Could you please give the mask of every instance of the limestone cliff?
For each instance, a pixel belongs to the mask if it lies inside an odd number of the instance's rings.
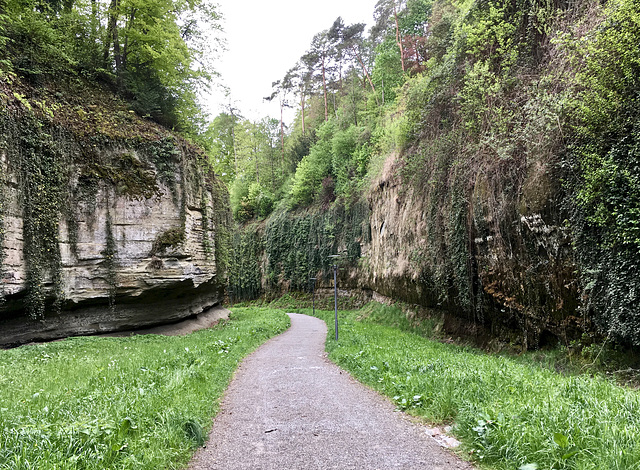
[[[475,174],[468,185],[445,184],[435,173],[430,181],[411,181],[401,158],[392,153],[387,159],[384,168],[359,201],[337,202],[327,208],[275,213],[268,221],[244,226],[235,242],[236,261],[230,272],[233,291],[237,297],[252,298],[262,294],[277,295],[288,290],[307,290],[310,277],[317,277],[316,288],[326,288],[332,285],[331,255],[340,254],[339,285],[367,298],[380,294],[385,297],[438,310],[446,319],[445,326],[450,332],[476,336],[481,340],[498,338],[530,349],[559,341],[566,343],[590,327],[579,312],[581,298],[570,230],[564,225],[561,204],[562,191],[554,181],[559,181],[554,162],[540,158],[534,163],[517,169],[520,176],[517,190],[511,189],[512,179],[502,177],[489,180],[482,174]]]
[[[224,277],[224,242],[228,221],[226,190],[208,168],[204,155],[194,146],[127,110],[123,103],[105,91],[96,90],[89,96],[68,97],[49,87],[46,91],[29,88],[17,89],[4,86],[0,95],[0,264],[0,346],[78,334],[90,334],[171,322],[194,315],[218,303],[222,295],[220,278]]]
[[[474,178],[472,184],[462,190],[458,200],[453,189],[441,199],[433,188],[417,188],[402,178],[398,159],[393,155],[388,158],[385,168],[369,190],[371,241],[362,245],[363,261],[355,271],[360,283],[388,297],[447,311],[461,321],[457,327],[474,334],[485,334],[521,342],[524,348],[534,348],[559,339],[566,342],[587,327],[578,312],[580,297],[570,229],[563,225],[560,205],[561,189],[549,182],[558,179],[549,163],[540,162],[522,169],[522,185],[515,195],[507,194],[501,186],[505,180],[489,181],[481,175]]]

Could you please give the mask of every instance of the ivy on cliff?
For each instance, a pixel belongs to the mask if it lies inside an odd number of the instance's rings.
[[[5,188],[6,182],[4,178],[0,178],[0,303],[4,302],[5,292],[4,270],[5,250],[5,240],[6,236],[5,219],[6,208],[5,195]],[[3,155],[4,147],[0,141],[0,155]],[[2,129],[2,125],[0,122],[0,129]]]
[[[570,103],[574,110],[573,143],[566,163],[576,169],[569,181],[575,203],[572,207],[572,218],[576,249],[583,279],[584,313],[593,318],[604,334],[636,346],[640,345],[640,279],[638,272],[640,256],[640,10],[634,0],[611,0],[602,11],[596,10],[603,18],[597,30],[587,37],[563,37],[575,74],[576,87]]]
[[[6,221],[7,204],[5,191],[8,181],[6,180],[7,172],[2,172],[0,179],[0,305],[5,301],[5,259]],[[0,117],[0,164],[6,164],[5,159],[7,158],[8,146],[7,138],[9,127],[9,119],[4,112]],[[3,32],[0,28],[0,34]],[[0,14],[0,20],[2,19]]]
[[[217,278],[221,284],[228,281],[232,252],[232,235],[231,231],[232,219],[231,211],[229,201],[229,194],[227,189],[223,182],[219,179],[215,178],[212,183],[211,189],[212,201],[211,199],[212,211],[210,215],[214,244],[213,248],[216,265]]]
[[[229,272],[229,283],[231,290],[231,295],[236,299],[254,299],[259,297],[263,293],[262,284],[263,271],[262,260],[264,247],[263,246],[263,241],[258,224],[250,224],[233,233],[233,242],[232,240],[233,252]]]
[[[105,225],[105,232],[106,236],[105,243],[105,247],[101,254],[104,257],[102,263],[106,272],[107,287],[109,304],[110,309],[115,310],[115,305],[118,285],[117,270],[117,248],[113,231],[113,225],[111,213],[108,210]]]
[[[119,125],[121,114],[106,116],[96,104],[86,104],[86,108],[100,125],[90,131],[84,125],[78,126],[67,104],[57,102],[44,104],[41,93],[48,97],[49,90],[30,89],[30,95],[8,96],[7,81],[0,79],[0,127],[2,138],[0,145],[7,158],[2,160],[3,174],[17,175],[24,228],[24,255],[26,267],[25,310],[31,318],[40,320],[60,309],[64,301],[60,231],[61,218],[65,217],[70,253],[78,259],[78,211],[84,211],[88,225],[94,223],[97,204],[113,194],[126,198],[145,199],[158,197],[162,186],[166,186],[180,208],[181,228],[159,238],[159,245],[173,245],[184,239],[188,197],[211,194],[213,210],[205,214],[206,236],[202,243],[208,258],[215,257],[218,276],[222,283],[228,263],[228,203],[225,189],[220,185],[201,151],[183,139],[170,135],[167,131],[136,118],[130,118],[124,126]],[[105,228],[107,235],[102,253],[109,305],[114,306],[117,288],[116,238],[110,212]],[[4,228],[4,198],[0,203],[0,219]],[[13,77],[13,86],[26,90],[24,83]],[[213,235],[210,246],[204,246]]]
[[[231,283],[233,291],[238,298],[245,299],[255,298],[263,293],[262,278],[268,295],[279,292],[283,285],[293,290],[304,291],[309,288],[309,277],[319,278],[319,283],[328,282],[331,277],[331,265],[335,262],[328,256],[342,253],[346,266],[357,264],[361,255],[361,245],[370,242],[369,207],[367,202],[361,201],[347,208],[342,203],[336,203],[326,211],[314,209],[298,213],[293,213],[282,211],[272,216],[267,222],[265,227],[255,224],[242,227],[236,234],[234,242],[235,263],[231,269],[232,274]],[[244,260],[246,256],[252,257],[252,261]],[[264,259],[264,264],[257,261]]]
[[[58,136],[54,136],[54,129],[42,126],[26,118],[26,125],[20,134],[19,165],[23,212],[24,253],[27,273],[27,286],[26,309],[32,319],[43,319],[45,314],[45,305],[48,294],[47,279],[51,279],[51,286],[54,311],[59,311],[64,297],[62,278],[62,263],[59,242],[59,226],[68,177],[69,163],[63,150],[57,145],[62,139]]]
[[[547,62],[558,59],[551,38],[570,24],[582,11],[570,10],[566,2],[525,2],[518,0],[490,0],[486,2],[456,2],[441,0],[435,2],[428,28],[435,33],[428,40],[432,55],[426,63],[424,73],[408,79],[398,96],[406,115],[406,138],[401,173],[403,181],[410,184],[414,199],[427,208],[425,245],[417,248],[411,258],[429,303],[448,307],[475,321],[485,322],[490,311],[491,321],[522,329],[525,345],[537,346],[541,328],[554,328],[559,336],[566,319],[575,314],[573,298],[577,296],[571,281],[559,282],[559,278],[572,267],[572,255],[555,256],[542,249],[527,249],[529,233],[520,227],[522,218],[538,213],[548,225],[559,225],[568,214],[558,202],[562,199],[560,160],[566,146],[566,124],[563,106],[565,85],[549,73]]]
[[[177,188],[177,183],[176,174],[178,173],[177,168],[181,159],[181,152],[174,137],[166,137],[157,141],[148,143],[141,146],[145,153],[150,154],[150,159],[154,166],[156,171],[156,178],[166,186],[171,192],[174,201],[176,204],[178,199]]]
[[[357,262],[361,254],[360,248],[362,243],[366,243],[370,240],[369,209],[367,202],[360,202],[347,209],[343,204],[336,203],[327,211],[310,210],[307,214],[300,214],[283,212],[273,217],[268,221],[265,232],[265,249],[267,260],[266,276],[271,288],[275,288],[279,283],[286,282],[293,290],[306,290],[309,285],[309,277],[316,277],[327,282],[331,274],[330,268],[334,261],[328,256],[342,253],[346,261],[352,263]]]
[[[456,306],[481,312],[488,298],[505,310],[504,320],[517,322],[526,331],[532,321],[544,329],[552,324],[565,325],[576,315],[576,305],[581,301],[582,325],[594,321],[600,333],[627,344],[640,345],[640,316],[636,307],[640,299],[640,283],[634,269],[640,262],[640,120],[638,94],[640,79],[640,13],[636,2],[629,0],[572,4],[565,2],[523,2],[516,0],[492,0],[485,2],[435,1],[429,29],[449,32],[429,38],[435,54],[426,62],[425,73],[409,79],[399,94],[406,111],[408,136],[402,173],[429,206],[427,247],[413,258],[423,268],[423,282],[437,291],[442,300],[454,298]],[[563,247],[531,247],[517,221],[535,215],[562,232],[563,223],[574,234],[574,253],[563,253]],[[492,255],[507,261],[499,265],[477,255],[491,239]],[[581,293],[574,276],[579,275]]]

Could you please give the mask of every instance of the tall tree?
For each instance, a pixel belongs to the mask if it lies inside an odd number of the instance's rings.
[[[280,110],[280,131],[281,149],[282,161],[284,162],[285,157],[284,138],[285,133],[284,130],[284,111],[285,107],[290,107],[288,96],[293,87],[292,78],[288,73],[282,81],[279,80],[272,83],[272,94],[263,99],[270,102],[277,98],[278,99]]]
[[[6,9],[6,14],[0,13],[0,44],[6,42],[5,54],[0,61],[3,67],[12,68],[19,73],[32,74],[81,73],[86,76],[99,75],[103,78],[114,77],[119,89],[132,99],[132,107],[141,114],[150,116],[163,124],[186,131],[199,123],[195,118],[200,112],[197,103],[197,93],[215,73],[212,60],[206,58],[211,49],[219,45],[214,36],[219,29],[219,20],[213,0],[0,0],[0,8]]]
[[[229,113],[226,111],[216,116],[207,129],[204,134],[204,140],[208,148],[212,163],[216,172],[226,183],[230,183],[236,176],[238,172],[238,166],[235,137],[235,129],[240,120],[238,115],[235,114],[232,107]]]
[[[337,17],[328,33],[329,38],[335,42],[340,49],[349,51],[360,65],[364,74],[368,81],[372,91],[375,93],[375,88],[367,67],[364,62],[360,51],[363,41],[362,35],[366,24],[361,23],[357,23],[349,26],[345,25],[341,17]]]
[[[111,45],[114,44],[114,52],[116,67],[116,74],[121,77],[121,66],[120,44],[118,36],[118,20],[120,15],[119,8],[120,3],[119,0],[112,0],[108,12],[108,24],[105,38],[103,42],[104,46],[103,59],[106,65],[109,58]]]
[[[400,21],[399,19],[400,13],[405,5],[405,1],[401,0],[379,0],[375,7],[374,16],[376,23],[372,29],[372,35],[376,38],[386,35],[391,26],[395,34],[396,43],[400,51],[400,55],[402,70],[404,73],[406,70],[404,56],[403,35],[400,28]]]
[[[209,0],[111,0],[108,10],[107,28],[103,45],[103,59],[108,70],[112,64],[119,85],[135,96],[138,111],[162,120],[176,107],[193,107],[195,102],[195,87],[209,80],[213,72],[212,64],[202,60],[203,56],[196,46],[204,48],[202,39],[206,29],[217,30],[219,19]],[[162,123],[172,125],[179,124],[171,121],[179,120],[180,113],[175,113],[174,118]]]
[[[330,62],[331,52],[330,41],[328,37],[328,29],[315,35],[312,41],[310,50],[302,57],[302,61],[311,69],[315,70],[319,69],[323,92],[325,117],[325,121],[328,121],[328,103],[327,80],[327,75]]]
[[[306,103],[307,97],[311,90],[312,84],[313,69],[306,66],[302,60],[299,60],[287,73],[283,81],[288,88],[291,89],[292,93],[299,96],[301,112],[302,135],[305,135],[306,131]]]

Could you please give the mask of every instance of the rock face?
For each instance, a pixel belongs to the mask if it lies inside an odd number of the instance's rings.
[[[1,237],[0,347],[71,335],[99,333],[166,323],[198,314],[221,301],[224,262],[221,258],[221,243],[228,229],[226,191],[207,168],[198,150],[160,128],[148,127],[131,139],[121,135],[80,134],[67,126],[29,114],[7,102],[0,118],[0,227]],[[140,123],[127,116],[133,134]]]
[[[428,307],[443,309],[464,323],[471,334],[486,334],[521,343],[524,348],[536,348],[558,340],[566,342],[585,327],[578,313],[579,291],[570,233],[557,210],[560,189],[540,181],[551,173],[549,165],[526,169],[521,190],[509,198],[478,176],[457,204],[453,190],[446,199],[434,201],[433,189],[419,190],[402,179],[393,168],[398,161],[391,155],[381,176],[372,185],[368,196],[371,210],[371,242],[362,246],[365,269],[356,268],[352,275],[360,284],[389,297]]]
[[[444,183],[436,177],[427,182],[410,180],[397,155],[390,155],[380,176],[373,181],[364,199],[349,205],[337,203],[327,210],[317,209],[276,214],[265,224],[247,224],[236,241],[236,256],[252,263],[235,263],[230,276],[234,294],[249,299],[263,293],[276,296],[288,290],[308,290],[309,277],[315,277],[317,289],[332,287],[332,255],[340,253],[339,286],[369,297],[377,295],[437,310],[450,334],[475,336],[481,343],[496,338],[528,350],[559,342],[565,344],[577,337],[588,327],[579,311],[581,299],[570,230],[562,224],[561,188],[551,182],[559,181],[552,163],[541,161],[518,169],[519,185],[515,190],[511,179],[501,176],[488,181],[483,174],[474,174],[470,184]]]

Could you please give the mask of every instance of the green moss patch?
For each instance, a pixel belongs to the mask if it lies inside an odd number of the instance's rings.
[[[153,256],[166,250],[178,247],[185,242],[185,232],[184,228],[172,228],[158,235],[153,245],[150,256]]]
[[[81,178],[84,184],[91,184],[92,181],[101,180],[107,181],[113,185],[118,193],[133,198],[144,198],[148,199],[159,194],[159,190],[154,171],[144,164],[132,153],[128,152],[121,154],[105,163],[93,162],[84,167]]]

